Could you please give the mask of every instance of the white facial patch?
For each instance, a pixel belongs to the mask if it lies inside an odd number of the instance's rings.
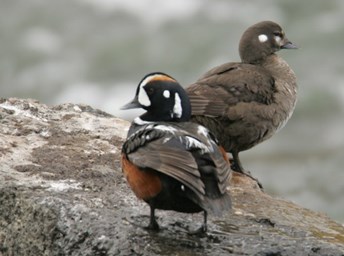
[[[170,98],[170,91],[168,90],[164,90],[163,95],[165,98]]]
[[[150,99],[149,98],[145,90],[144,91],[144,86],[151,82],[156,81],[170,81],[174,82],[176,81],[172,78],[168,76],[161,74],[154,74],[147,76],[140,84],[139,92],[138,96],[138,100],[140,104],[147,107],[151,105]]]
[[[142,87],[146,84],[142,83],[141,84],[139,90],[138,98],[138,102],[142,105],[147,107],[151,105],[151,103],[149,98],[144,88]]]
[[[175,103],[173,109],[173,113],[177,116],[175,117],[180,118],[182,115],[182,108],[181,101],[180,97],[178,93],[175,93]]]
[[[274,37],[276,42],[278,43],[276,44],[280,44],[280,43],[282,39],[280,36],[276,36]]]
[[[259,41],[262,43],[266,42],[268,39],[267,35],[263,34],[262,34],[258,36]]]
[[[138,96],[138,100],[140,104],[147,107],[151,105],[150,99],[149,98],[144,88],[145,85],[149,83],[149,82],[154,80],[158,75],[152,75],[147,77],[141,82]]]

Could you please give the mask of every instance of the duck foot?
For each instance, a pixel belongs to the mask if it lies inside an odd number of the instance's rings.
[[[154,218],[153,221],[152,219],[147,227],[145,227],[146,230],[155,231],[159,231],[160,229],[159,225],[158,224]]]
[[[205,234],[206,236],[207,230],[207,226],[203,224],[202,226],[195,230],[189,230],[188,233],[190,235],[202,236],[202,238]]]
[[[245,170],[242,165],[240,160],[239,157],[238,153],[232,152],[233,159],[230,160],[231,168],[234,171],[242,174],[250,178],[256,182],[261,191],[265,191],[264,190],[262,183],[256,178],[252,176],[250,172]]]
[[[206,235],[207,229],[207,213],[206,211],[202,212],[204,213],[204,221],[201,227],[195,230],[190,231],[189,229],[189,234],[192,235],[202,236]]]
[[[159,231],[160,229],[160,228],[155,218],[155,210],[154,206],[150,205],[150,222],[148,226],[144,228],[147,230],[154,231]]]

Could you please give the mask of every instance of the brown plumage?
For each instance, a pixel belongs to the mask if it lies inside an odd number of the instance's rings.
[[[239,152],[246,150],[269,138],[285,125],[292,114],[296,103],[297,86],[295,74],[288,65],[276,52],[281,49],[293,49],[297,48],[286,37],[281,27],[276,23],[269,21],[264,21],[249,27],[242,36],[239,47],[241,62],[233,62],[224,64],[214,68],[206,73],[197,81],[186,89],[189,96],[192,108],[192,120],[207,127],[217,138],[226,151],[232,153],[234,162],[233,169],[239,172],[246,173],[239,159]]]

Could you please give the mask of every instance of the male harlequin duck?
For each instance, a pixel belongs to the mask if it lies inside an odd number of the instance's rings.
[[[276,52],[282,49],[296,49],[297,47],[289,41],[281,27],[272,21],[262,21],[248,28],[244,33],[240,41],[239,50],[241,62],[226,63],[212,69],[206,73],[197,81],[186,89],[189,96],[192,108],[192,120],[207,127],[217,138],[226,151],[232,153],[233,159],[232,167],[234,171],[244,173],[250,176],[243,168],[239,158],[239,152],[246,150],[269,138],[285,125],[292,114],[296,103],[297,86],[295,74],[289,66]]]
[[[214,138],[205,127],[188,121],[191,117],[191,106],[186,93],[176,80],[163,73],[151,73],[144,77],[139,84],[133,101],[122,107],[122,109],[141,108],[145,109],[146,113],[134,119],[129,130],[127,138],[122,148],[122,169],[131,188],[138,198],[142,199],[149,204],[151,211],[149,229],[158,230],[159,226],[155,218],[155,209],[171,210],[188,213],[204,212],[204,223],[199,231],[205,232],[207,228],[207,212],[219,215],[231,208],[231,201],[228,189],[231,172],[230,166],[225,150],[219,146]]]

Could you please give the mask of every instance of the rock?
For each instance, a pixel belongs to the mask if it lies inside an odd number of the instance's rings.
[[[231,192],[234,204],[232,211],[222,218],[209,217],[209,232],[203,236],[190,235],[186,230],[200,226],[203,214],[185,214],[163,211],[157,211],[158,220],[162,227],[161,231],[157,233],[145,231],[142,227],[148,224],[149,209],[146,204],[136,199],[124,180],[120,167],[120,150],[130,123],[85,105],[66,104],[50,107],[33,100],[12,99],[0,99],[0,255],[229,255],[344,255],[344,227],[324,215],[306,209],[287,201],[274,198],[260,191],[252,180],[236,174],[231,181]]]

